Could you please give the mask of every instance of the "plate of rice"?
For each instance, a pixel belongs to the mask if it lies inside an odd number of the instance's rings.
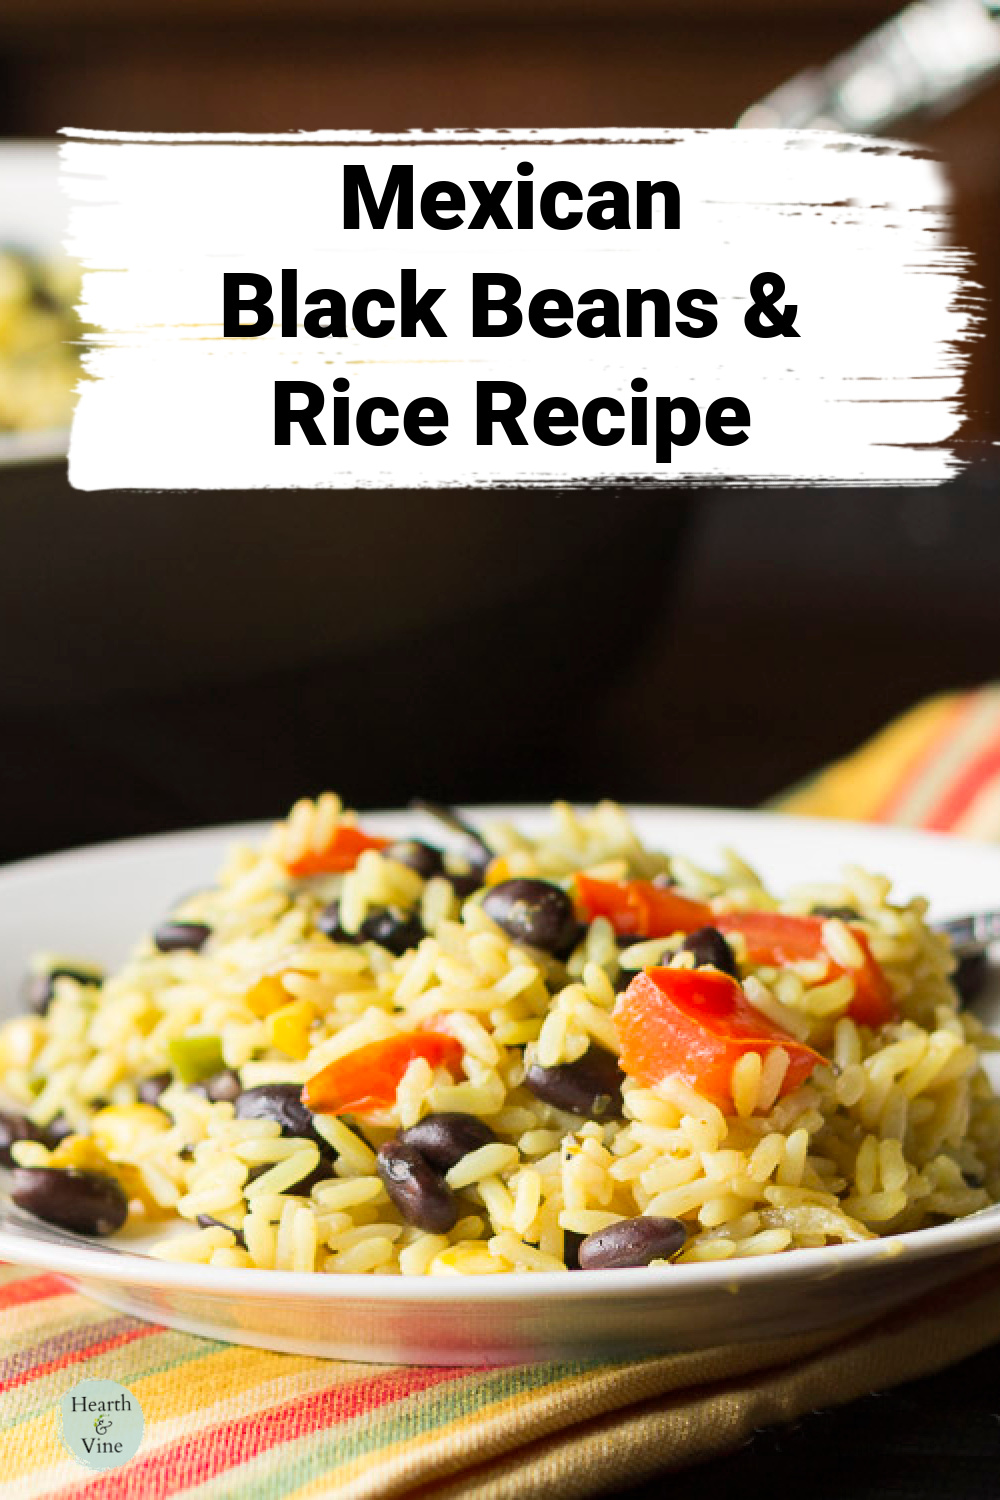
[[[631,1356],[850,1326],[1000,1253],[1000,1110],[991,1075],[1000,1007],[988,988],[967,1008],[953,981],[957,961],[936,922],[1000,904],[1000,851],[932,834],[764,814],[670,808],[440,808],[357,815],[331,793],[300,801],[280,823],[163,836],[40,858],[0,871],[0,1238],[0,1258],[47,1268],[112,1307],[210,1337],[332,1358],[446,1364]]]

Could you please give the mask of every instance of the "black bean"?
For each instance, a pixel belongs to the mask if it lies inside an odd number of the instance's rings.
[[[579,1249],[579,1265],[582,1270],[642,1267],[654,1260],[672,1258],[683,1248],[687,1235],[685,1225],[677,1219],[665,1217],[642,1216],[620,1221],[585,1238]]]
[[[50,1140],[47,1132],[34,1124],[27,1117],[14,1112],[0,1111],[0,1166],[13,1166],[13,1161],[10,1148],[18,1141],[32,1141],[48,1145]]]
[[[565,1111],[597,1120],[622,1118],[622,1099],[621,1088],[624,1075],[614,1055],[593,1044],[584,1055],[575,1062],[546,1068],[536,1064],[529,1065],[524,1082],[530,1092],[543,1101]]]
[[[67,966],[57,966],[41,973],[29,975],[23,984],[22,997],[29,1010],[41,1015],[46,1014],[55,992],[55,981],[60,978],[70,978],[85,986],[98,987],[102,982],[101,976],[93,971],[82,970]]]
[[[10,1196],[19,1206],[46,1221],[81,1234],[99,1236],[112,1234],[125,1224],[128,1211],[127,1199],[119,1183],[113,1177],[76,1169],[17,1167],[14,1171],[14,1181]]]
[[[490,1126],[476,1116],[459,1112],[441,1112],[427,1115],[415,1125],[401,1132],[396,1139],[401,1143],[413,1147],[440,1173],[445,1173],[471,1152],[495,1141],[496,1137]]]
[[[513,940],[562,957],[570,951],[577,938],[578,928],[571,899],[562,888],[549,881],[522,877],[504,881],[491,888],[483,900],[481,909]]]
[[[333,942],[346,943],[356,943],[360,940],[358,934],[352,934],[345,931],[342,927],[340,921],[340,901],[335,899],[322,909],[315,918],[315,926],[321,933]]]
[[[241,1094],[242,1088],[238,1073],[231,1069],[224,1069],[189,1086],[189,1091],[200,1095],[211,1102],[235,1102]]]
[[[200,1228],[219,1227],[228,1230],[234,1234],[237,1245],[242,1248],[246,1248],[245,1238],[241,1229],[236,1228],[208,1214],[198,1214],[195,1219]]]
[[[413,808],[425,812],[453,830],[462,833],[466,842],[463,852],[471,865],[477,870],[486,870],[494,857],[494,851],[475,827],[471,824],[452,807],[420,798],[412,798],[410,804]]]
[[[990,964],[987,952],[981,947],[969,947],[965,949],[958,948],[955,952],[957,964],[951,976],[951,981],[964,1004],[969,1005],[977,998],[986,985],[990,975]]]
[[[853,922],[859,920],[860,914],[854,907],[847,905],[836,906],[816,905],[811,908],[813,915],[840,920],[846,922]]]
[[[463,901],[483,886],[483,871],[475,871],[454,873],[448,869],[445,874],[459,900]]]
[[[54,1147],[62,1140],[75,1133],[73,1128],[64,1115],[60,1114],[50,1123],[45,1132],[46,1142],[50,1147]]]
[[[364,939],[376,943],[397,957],[417,946],[425,935],[425,931],[418,915],[395,907],[387,907],[372,911],[362,924],[360,932]]]
[[[160,925],[153,934],[154,945],[162,953],[185,950],[197,952],[204,946],[211,934],[211,928],[204,923],[168,920]]]
[[[316,1141],[323,1155],[332,1159],[336,1154],[331,1146],[314,1130],[312,1114],[301,1100],[301,1085],[286,1083],[275,1083],[261,1085],[241,1092],[235,1101],[235,1117],[241,1119],[264,1119],[278,1121],[284,1136]]]
[[[445,1233],[453,1227],[458,1217],[458,1206],[452,1193],[431,1165],[416,1148],[398,1141],[388,1141],[378,1149],[376,1160],[377,1170],[390,1198],[408,1223],[432,1233]]]
[[[141,1102],[157,1106],[162,1095],[173,1081],[173,1075],[169,1072],[162,1072],[142,1079],[137,1088],[137,1097]]]
[[[413,838],[397,840],[391,844],[383,851],[384,857],[412,869],[426,881],[444,872],[444,859],[440,849],[421,840]]]
[[[723,934],[717,929],[711,926],[706,926],[688,935],[678,951],[694,954],[696,967],[711,966],[739,981],[740,976],[739,969],[732,949]],[[664,961],[669,963],[669,956],[664,955]]]
[[[563,1258],[567,1269],[573,1271],[581,1269],[579,1259],[579,1252],[586,1236],[569,1230],[564,1230],[563,1235]]]

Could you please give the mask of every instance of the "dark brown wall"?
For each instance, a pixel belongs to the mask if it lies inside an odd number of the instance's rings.
[[[157,827],[271,813],[296,794],[331,782],[360,803],[397,802],[413,791],[471,800],[611,793],[639,800],[754,801],[839,753],[922,694],[1000,674],[1000,593],[993,582],[1000,537],[996,472],[983,462],[952,492],[581,496],[393,494],[359,512],[348,495],[82,497],[70,492],[61,468],[1,476],[6,630],[0,633],[0,733],[9,773],[0,782],[0,856]],[[442,0],[17,0],[0,19],[0,134],[47,136],[60,127],[205,131],[455,126],[723,126],[790,73],[831,57],[889,14],[891,6],[862,0],[513,0],[476,6]],[[974,251],[980,280],[996,302],[1000,219],[1000,85],[946,119],[908,131],[940,152],[955,183],[957,239]],[[988,325],[968,379],[969,434],[984,455],[1000,435],[1000,340]],[[352,594],[338,583],[345,534],[371,601],[361,643],[337,623]],[[270,563],[274,527],[310,557],[309,585]],[[172,600],[185,590],[200,603],[176,623]],[[399,625],[394,644],[372,628],[371,615]]]

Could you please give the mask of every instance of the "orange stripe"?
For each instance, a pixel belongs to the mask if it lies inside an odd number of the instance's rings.
[[[946,791],[924,820],[922,826],[935,831],[949,831],[968,809],[972,802],[990,780],[1000,775],[1000,745],[994,743],[989,745],[966,765],[962,772]]]
[[[975,710],[979,700],[978,693],[968,693],[959,698],[941,726],[911,763],[903,776],[885,799],[869,815],[872,821],[883,822],[894,821],[895,814],[927,770],[939,756],[941,749],[955,733],[965,718]]]
[[[55,1274],[46,1274],[27,1277],[13,1281],[4,1286],[0,1286],[0,1310],[23,1305],[61,1295],[69,1295],[71,1289]]]

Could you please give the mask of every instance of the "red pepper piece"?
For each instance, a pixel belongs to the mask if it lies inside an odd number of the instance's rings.
[[[329,873],[343,873],[353,869],[362,853],[370,849],[381,850],[387,847],[391,840],[367,834],[353,825],[343,824],[335,828],[331,838],[322,849],[308,849],[292,860],[286,861],[286,866],[290,874],[299,878]]]
[[[464,1050],[456,1039],[443,1033],[422,1031],[403,1034],[365,1045],[335,1060],[307,1081],[302,1094],[303,1102],[312,1113],[332,1115],[361,1114],[391,1107],[395,1102],[397,1088],[410,1062],[422,1057],[434,1068],[445,1066],[456,1072],[462,1060]]]
[[[638,974],[617,1002],[614,1017],[621,1048],[620,1062],[626,1074],[651,1087],[668,1077],[677,1077],[704,1096],[732,1105],[731,1076],[735,1065],[747,1052],[755,1052],[764,1060],[775,1047],[783,1047],[790,1059],[781,1090],[782,1095],[797,1087],[824,1058],[752,1008],[738,982],[714,969],[690,970],[660,967]]]

